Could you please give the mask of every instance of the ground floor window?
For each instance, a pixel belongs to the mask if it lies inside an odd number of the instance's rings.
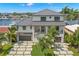
[[[40,27],[36,26],[35,27],[35,32],[40,32]]]
[[[41,33],[45,33],[46,31],[46,30],[45,26],[41,26]]]
[[[59,30],[59,26],[56,26],[56,30]]]

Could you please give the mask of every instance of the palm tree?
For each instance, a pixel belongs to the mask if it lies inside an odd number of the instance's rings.
[[[61,13],[66,14],[68,15],[65,17],[65,18],[69,20],[77,19],[78,18],[79,10],[78,9],[68,8],[68,6],[67,6],[63,8],[61,12]]]
[[[16,27],[14,26],[12,26],[8,28],[9,30],[10,31],[6,33],[8,34],[6,35],[10,43],[11,44],[12,44],[12,40],[15,40],[16,39],[16,35],[15,30],[16,32]]]

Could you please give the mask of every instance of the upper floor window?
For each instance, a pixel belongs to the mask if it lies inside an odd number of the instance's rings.
[[[60,17],[59,16],[55,16],[54,19],[56,21],[60,21]]]
[[[41,17],[41,21],[46,21],[46,17]]]
[[[23,26],[23,30],[26,30],[26,26]]]

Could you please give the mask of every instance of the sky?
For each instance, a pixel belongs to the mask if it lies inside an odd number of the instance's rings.
[[[68,6],[70,8],[79,9],[79,3],[0,3],[0,13],[7,13],[18,12],[22,13],[20,12],[35,12],[39,11],[43,9],[48,9],[56,11],[58,11],[58,12],[62,10],[62,8],[65,8],[63,7]]]

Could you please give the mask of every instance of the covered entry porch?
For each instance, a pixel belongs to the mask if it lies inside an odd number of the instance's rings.
[[[32,32],[17,32],[17,42],[22,41],[32,41],[32,34],[33,36]]]

